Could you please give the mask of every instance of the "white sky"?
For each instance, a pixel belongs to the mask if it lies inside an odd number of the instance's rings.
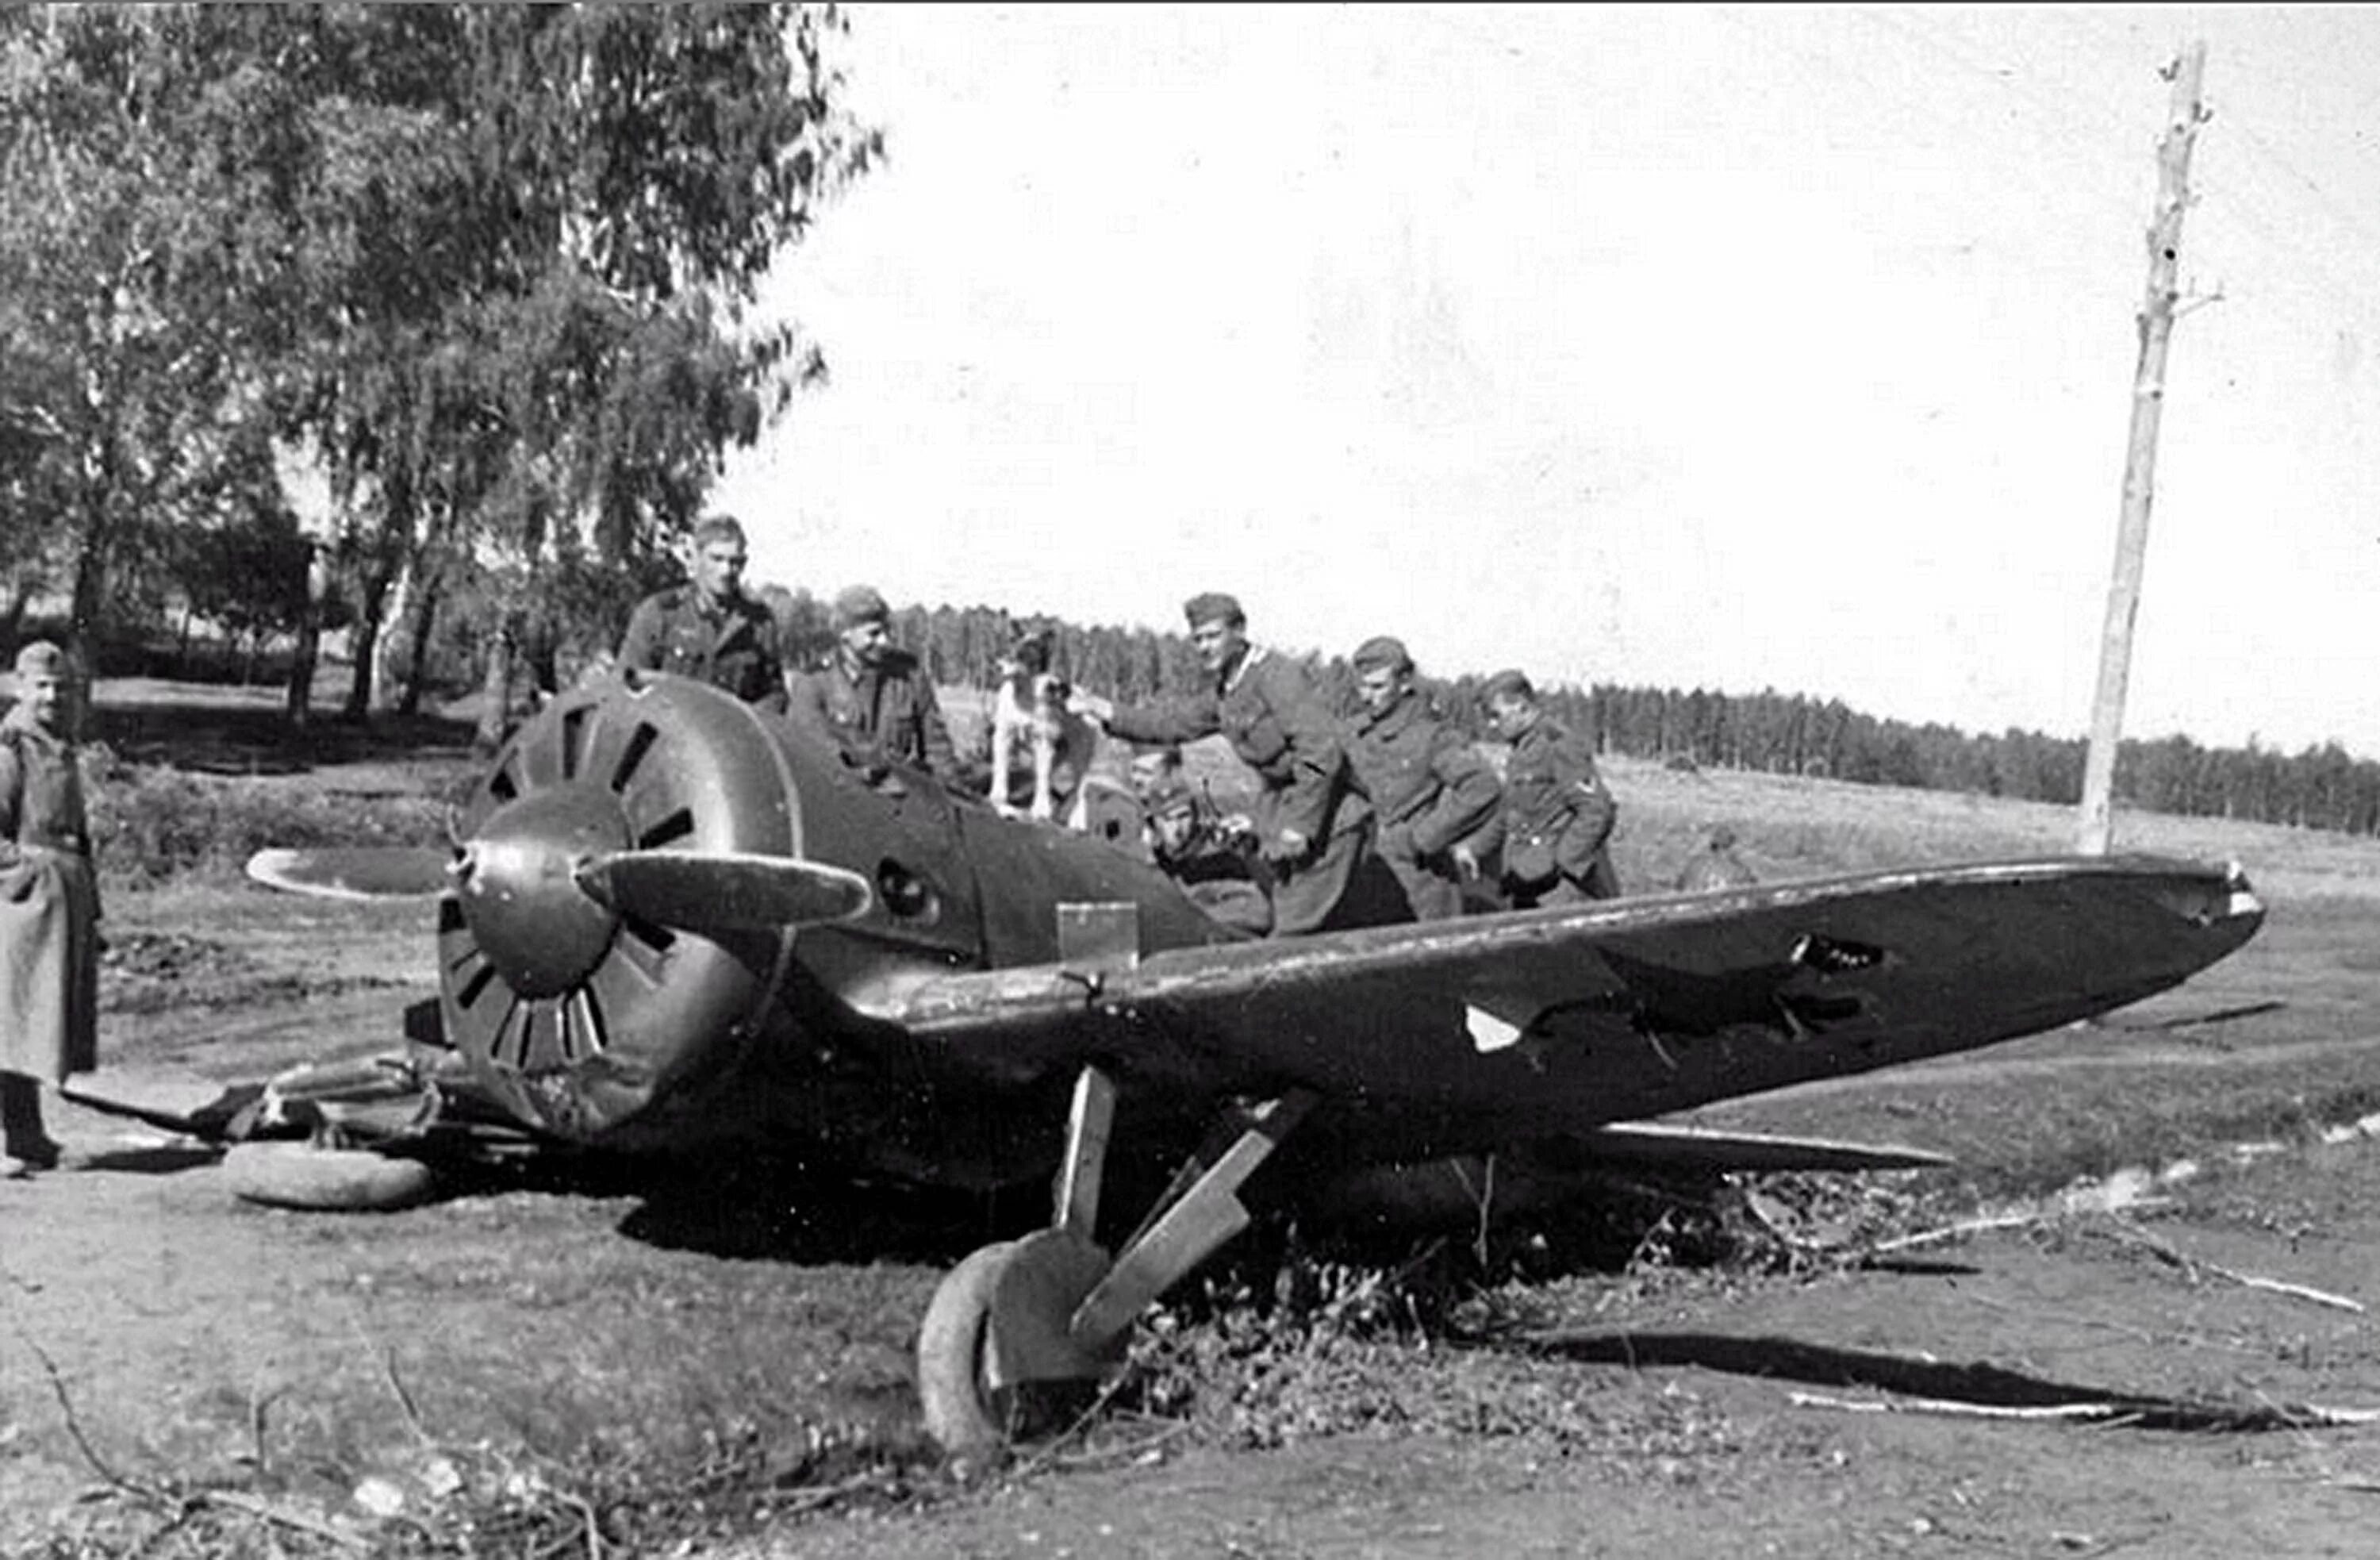
[[[2126,730],[2380,753],[2380,670],[2370,652],[2380,566],[2380,8],[933,7],[852,6],[852,104],[888,130],[890,160],[828,213],[769,294],[827,350],[834,377],[730,469],[716,500],[753,530],[756,577],[827,592],[865,579],[892,597],[1172,628],[1194,590],[1235,591],[1260,641],[1342,652],[1376,631],[1402,634],[1427,671],[1806,692],[1898,718],[2080,735],[2087,726],[2118,512],[2168,60],[2204,37],[2213,119],[2200,134],[2182,249],[2184,289],[2223,294],[2176,326]]]

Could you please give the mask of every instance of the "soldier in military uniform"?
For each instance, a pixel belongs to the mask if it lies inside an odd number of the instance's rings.
[[[896,762],[926,770],[948,785],[958,785],[965,779],[932,685],[915,656],[890,642],[890,609],[881,594],[867,585],[855,585],[837,594],[831,615],[838,644],[827,666],[790,677],[790,714],[827,739],[879,763]]]
[[[1616,805],[1597,772],[1587,740],[1564,729],[1539,707],[1533,684],[1518,670],[1506,670],[1490,677],[1484,691],[1490,716],[1500,734],[1512,744],[1504,777],[1503,887],[1517,909],[1615,897],[1620,891],[1607,847],[1616,817]]]
[[[1240,759],[1257,772],[1262,786],[1255,817],[1260,858],[1273,873],[1272,935],[1291,935],[1378,920],[1378,896],[1360,881],[1369,859],[1370,805],[1354,785],[1335,721],[1305,670],[1295,662],[1248,643],[1244,613],[1234,597],[1209,591],[1184,603],[1192,638],[1213,684],[1193,696],[1140,706],[1120,705],[1094,695],[1077,694],[1075,707],[1100,721],[1112,735],[1141,742],[1184,742],[1220,732]]]
[[[23,647],[14,664],[19,700],[0,723],[0,1176],[14,1177],[58,1166],[67,1155],[48,1136],[42,1116],[40,1087],[96,1067],[98,896],[79,774],[67,706],[72,685],[65,657],[55,644],[39,640]]]
[[[1147,841],[1153,862],[1183,886],[1184,894],[1210,917],[1260,937],[1271,930],[1272,911],[1265,885],[1269,876],[1261,863],[1252,859],[1249,841],[1196,792],[1177,771],[1161,776],[1141,793],[1146,817]]]
[[[1732,827],[1723,823],[1712,825],[1706,832],[1704,847],[1696,851],[1679,873],[1675,887],[1681,892],[1696,893],[1756,884],[1757,875],[1735,852],[1737,837]]]
[[[1417,920],[1454,918],[1463,912],[1463,882],[1477,874],[1479,858],[1493,850],[1500,827],[1500,789],[1494,772],[1455,728],[1446,724],[1414,683],[1415,667],[1402,642],[1383,635],[1365,641],[1353,655],[1359,708],[1349,727],[1348,758],[1376,812],[1375,848],[1401,884]]]
[[[663,671],[707,681],[750,702],[783,711],[786,696],[776,621],[765,605],[742,591],[742,575],[748,560],[747,539],[738,520],[725,515],[703,519],[693,531],[693,582],[650,595],[634,610],[619,648],[617,663],[622,667]]]

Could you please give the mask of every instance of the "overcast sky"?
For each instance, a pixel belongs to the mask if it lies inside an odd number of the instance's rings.
[[[1427,670],[1833,695],[1878,715],[2079,735],[2086,729],[2115,535],[2168,60],[2203,37],[2212,119],[2199,138],[2182,256],[2185,290],[2222,295],[2176,327],[2127,732],[2296,746],[2330,738],[2379,757],[2380,373],[2380,10],[2362,7],[929,8],[851,6],[852,104],[886,128],[891,154],[789,258],[769,297],[826,348],[833,377],[730,469],[718,500],[753,528],[756,578],[830,591],[865,579],[893,598],[1171,628],[1194,590],[1236,591],[1258,640],[1342,652],[1376,631],[1402,634]]]

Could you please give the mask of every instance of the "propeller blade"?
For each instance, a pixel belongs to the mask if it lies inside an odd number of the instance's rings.
[[[452,886],[453,850],[443,847],[358,847],[295,849],[273,848],[258,851],[245,864],[246,876],[259,884],[280,890],[349,900],[433,898]]]
[[[753,854],[636,849],[596,858],[578,867],[577,877],[582,887],[622,911],[659,924],[696,931],[773,930],[848,920],[865,913],[874,901],[868,880],[844,869],[796,859]]]

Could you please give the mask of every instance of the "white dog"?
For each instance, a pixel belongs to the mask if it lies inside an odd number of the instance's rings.
[[[1045,629],[1022,633],[999,665],[1001,676],[993,705],[990,799],[1004,816],[1024,812],[1041,822],[1058,818],[1061,806],[1066,807],[1068,826],[1081,828],[1082,783],[1098,747],[1098,730],[1087,718],[1067,710],[1069,689],[1065,680],[1049,670],[1050,639]],[[1027,762],[1032,774],[1028,802],[1020,807],[1017,795]]]

